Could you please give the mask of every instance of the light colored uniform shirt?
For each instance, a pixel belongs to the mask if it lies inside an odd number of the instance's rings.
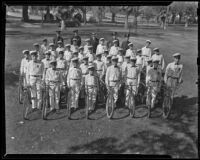
[[[90,54],[89,52],[86,56],[88,57],[88,61],[90,62],[95,60],[95,57],[93,53]]]
[[[121,68],[121,66],[124,60],[123,56],[119,55],[117,55],[118,59],[118,64]]]
[[[64,51],[64,48],[62,47],[57,47],[56,50],[58,56],[59,54],[60,51]]]
[[[64,83],[61,75],[59,71],[55,70],[54,70],[51,68],[49,68],[48,70],[47,68],[46,75],[45,79],[47,83],[52,82]]]
[[[71,45],[71,48],[70,48],[72,52],[74,52],[78,51],[79,48],[77,44],[77,46]]]
[[[169,63],[166,68],[165,75],[165,83],[168,76],[170,76],[176,78],[180,81],[182,79],[183,65],[181,64],[175,64],[175,62],[171,62],[173,63]]]
[[[85,75],[89,73],[88,66],[88,64],[86,65],[82,63],[80,66],[82,73],[82,75]]]
[[[112,46],[110,49],[109,54],[113,56],[117,56],[118,54],[118,49],[119,47]]]
[[[144,64],[143,57],[138,55],[137,54],[136,59],[137,57],[136,64],[139,68],[141,72],[142,69]]]
[[[84,53],[85,55],[89,52],[88,47],[90,45],[85,45],[84,48]]]
[[[127,81],[130,81],[130,79],[133,84],[134,85],[135,85],[139,84],[140,80],[140,75],[139,77],[140,71],[139,67],[135,66],[128,65],[125,71],[125,74]]]
[[[63,69],[67,70],[68,64],[67,66],[67,61],[63,58],[62,60],[59,56],[59,58],[57,58],[57,64],[56,68]]]
[[[108,67],[106,73],[105,81],[106,85],[109,85],[109,81],[115,82],[119,82],[121,79],[121,71],[119,67],[117,66],[116,68],[113,64],[112,66]]]
[[[36,51],[38,56],[38,60],[41,61],[43,59],[44,59],[45,56],[44,53],[43,53],[39,50],[40,51]]]
[[[146,83],[149,81],[155,82],[156,81],[160,82],[162,77],[162,74],[161,69],[157,68],[158,69],[154,69],[153,67],[149,69],[147,73]]]
[[[97,87],[98,85],[98,77],[93,74],[94,75],[87,74],[85,77],[85,85],[93,85]]]
[[[84,54],[81,54],[79,51],[78,57],[81,63],[83,60]]]
[[[55,51],[50,51],[51,53],[50,59],[52,60],[56,60],[56,59],[58,56],[57,52]]]
[[[71,79],[78,80],[79,80],[79,84],[81,82],[82,78],[82,72],[80,68],[78,67],[74,68],[76,67],[71,67],[69,70],[69,72],[67,78],[67,83],[69,87],[70,85],[70,81]]]
[[[105,66],[104,62],[96,60],[93,62],[97,65],[94,66],[96,66],[96,70],[98,75],[101,76],[105,74]]]
[[[105,49],[106,51],[106,46],[104,45],[98,44],[96,52],[96,54],[99,53],[104,53]]]
[[[64,53],[64,57],[68,62],[71,61],[72,57],[73,57],[72,52],[73,51],[67,51],[67,49]]]
[[[136,54],[135,50],[131,50],[130,47],[126,52],[126,56],[130,56],[131,57],[136,56]]]
[[[149,59],[152,55],[151,48],[148,47],[148,49],[146,46],[142,48],[142,55],[144,58],[144,65],[147,66],[147,59]]]
[[[50,68],[50,60],[51,62],[50,58],[48,61],[46,58],[42,60],[42,61],[44,65],[44,67],[45,69]]]
[[[28,77],[33,75],[34,76],[41,76],[41,79],[44,71],[44,64],[40,61],[34,62],[32,59],[28,64],[27,70],[28,80],[27,80],[29,84],[30,80],[30,77]]]
[[[48,46],[45,46],[43,43],[41,46],[41,52],[44,54],[47,50],[48,52]]]
[[[27,70],[28,64],[30,61],[30,59],[23,58],[21,61],[20,71],[20,75],[21,73],[22,75],[27,73]]]
[[[131,64],[126,62],[126,61],[124,62],[123,62],[121,66],[122,76],[123,78],[125,75],[125,71],[128,65],[129,65]]]
[[[157,54],[159,55],[155,54],[153,55],[152,56],[152,60],[157,59],[159,59],[159,67],[163,70],[164,70],[165,64],[164,58],[162,54]]]

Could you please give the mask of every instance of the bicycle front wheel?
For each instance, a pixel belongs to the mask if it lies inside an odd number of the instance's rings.
[[[19,84],[18,89],[18,98],[19,104],[22,104],[23,102],[23,93],[22,86],[23,85]]]
[[[42,119],[45,120],[47,119],[47,115],[48,101],[48,94],[44,93],[43,97],[42,110]]]
[[[132,117],[133,118],[135,114],[135,99],[133,94],[132,93],[129,97],[128,102],[128,106],[131,118]]]
[[[71,90],[69,90],[67,97],[67,107],[68,119],[72,118],[71,117],[71,105],[70,107],[71,103]]]
[[[167,97],[164,98],[163,103],[163,118],[167,119],[169,117],[171,110],[172,102],[171,98],[167,96]]]
[[[23,101],[23,118],[26,120],[28,120],[28,115],[30,112],[31,108],[31,104],[29,100],[28,90],[27,92],[26,90],[25,95]]]
[[[107,99],[106,104],[106,108],[107,116],[110,120],[112,118],[114,111],[114,99],[112,95],[110,94]]]

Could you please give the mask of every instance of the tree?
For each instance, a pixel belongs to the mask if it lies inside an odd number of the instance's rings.
[[[28,11],[28,6],[22,6],[22,21],[27,22],[29,20]]]
[[[113,22],[114,24],[116,15],[120,10],[121,9],[117,6],[110,6],[108,7],[110,12],[111,12],[112,16],[111,17],[111,22]]]
[[[134,8],[133,6],[132,15],[134,15],[134,19],[133,24],[134,27],[136,32],[137,32],[137,17],[141,14],[142,8],[138,6],[135,6]]]
[[[105,6],[92,6],[91,9],[93,13],[94,17],[96,17],[99,24],[102,22],[102,19],[105,13]]]
[[[81,11],[83,15],[83,18],[84,26],[87,22],[86,16],[87,12],[91,10],[91,7],[89,6],[76,6],[75,8],[79,13],[79,9]]]
[[[145,6],[142,8],[142,12],[144,16],[147,21],[148,24],[150,22],[148,21],[152,18],[154,18],[155,14],[155,10],[154,12],[153,7],[149,6]]]
[[[125,21],[124,28],[127,29],[128,29],[128,18],[132,12],[133,11],[133,7],[127,6],[122,6],[120,9],[121,12],[125,14]]]

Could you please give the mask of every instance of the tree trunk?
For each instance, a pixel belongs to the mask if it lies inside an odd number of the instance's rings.
[[[23,6],[22,11],[22,21],[27,22],[29,20],[28,11],[28,6]]]
[[[126,29],[128,29],[128,14],[126,14],[124,27]]]
[[[86,8],[84,8],[83,13],[83,17],[84,25],[85,25],[87,21],[86,18]]]
[[[136,34],[137,32],[137,16],[134,16],[133,26],[134,26]]]
[[[182,14],[179,14],[179,25],[181,22],[182,18]]]
[[[112,22],[114,23],[115,22],[115,18],[116,14],[114,13],[112,13]]]
[[[189,27],[188,26],[188,17],[186,17],[185,24],[185,28]]]
[[[42,20],[41,25],[43,26],[44,19],[43,10],[41,10],[41,14]]]
[[[46,21],[50,21],[50,9],[48,5],[46,8]]]

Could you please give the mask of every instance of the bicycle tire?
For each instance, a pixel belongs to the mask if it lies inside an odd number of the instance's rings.
[[[146,104],[148,109],[147,116],[149,119],[151,116],[151,96],[149,95],[150,96],[149,100],[150,101],[146,100]],[[148,96],[148,95],[147,94],[147,96]]]
[[[22,86],[20,84],[18,87],[18,98],[19,104],[23,104],[23,98],[21,97],[23,97],[22,93],[23,95]]]
[[[29,111],[30,109],[31,111],[31,105],[29,100],[28,91],[28,89],[25,93],[23,101],[23,119],[28,120],[28,116],[27,118]]]
[[[135,102],[134,95],[132,94],[130,94],[128,101],[129,115],[130,113],[131,118],[133,118],[135,114]]]
[[[70,102],[71,94],[71,90],[69,90],[68,94],[67,98],[68,96],[67,101],[67,111],[68,115],[67,113],[68,116],[67,116],[69,120],[71,117],[71,106],[70,108],[71,100]]]
[[[43,97],[42,110],[42,118],[43,120],[47,120],[47,115],[48,101],[48,94],[44,93],[43,92]]]
[[[114,101],[113,103],[114,99],[113,96],[110,94],[107,99],[106,104],[106,110],[107,116],[110,120],[112,118],[114,111]]]
[[[86,118],[89,119],[89,98],[88,93],[86,96],[85,94],[86,102]]]
[[[169,116],[171,111],[172,101],[170,97],[165,97],[163,101],[163,118],[167,119]],[[168,108],[167,114],[166,112],[165,114],[165,109],[167,109]]]

